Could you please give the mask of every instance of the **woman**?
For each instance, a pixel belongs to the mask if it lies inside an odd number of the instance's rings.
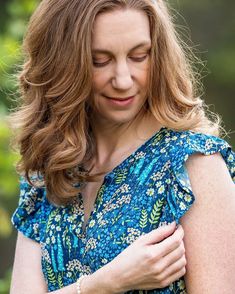
[[[12,219],[14,225],[20,231],[17,243],[12,282],[11,293],[105,293],[228,293],[233,293],[235,286],[233,277],[235,252],[235,190],[233,181],[235,174],[235,156],[226,142],[218,138],[219,123],[208,120],[201,98],[196,97],[194,78],[188,62],[177,38],[164,1],[132,0],[88,0],[84,1],[66,0],[43,0],[31,20],[25,42],[26,62],[20,76],[23,104],[12,119],[20,130],[17,140],[22,157],[17,169],[23,174],[21,181],[21,195],[19,205]],[[181,223],[185,232],[187,271],[185,276],[185,259],[182,226],[176,227],[176,223]]]

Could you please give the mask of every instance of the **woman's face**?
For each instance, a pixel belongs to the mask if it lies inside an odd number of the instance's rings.
[[[94,110],[94,118],[96,123],[106,124],[117,124],[131,122],[141,110],[146,101],[147,83],[149,67],[149,54],[151,46],[151,41],[149,23],[148,17],[144,12],[132,9],[118,10],[99,14],[95,20],[92,38],[93,76],[93,99],[92,103]]]

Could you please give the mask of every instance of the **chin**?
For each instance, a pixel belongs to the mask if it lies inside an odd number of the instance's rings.
[[[111,124],[127,124],[132,122],[136,119],[137,115],[138,114],[134,114],[132,115],[115,116],[112,116],[106,117],[106,121]]]

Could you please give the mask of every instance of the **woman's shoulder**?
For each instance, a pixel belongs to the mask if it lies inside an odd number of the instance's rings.
[[[177,148],[182,149],[182,147],[192,149],[197,149],[198,151],[203,150],[209,153],[213,152],[213,148],[219,147],[224,148],[230,147],[228,143],[223,139],[219,137],[212,135],[204,133],[189,130],[177,131],[179,130],[166,129],[166,133],[165,137],[168,138],[167,141],[172,142],[171,146],[173,149]]]
[[[168,163],[168,180],[170,184],[168,191],[167,199],[174,216],[177,221],[190,209],[195,199],[194,193],[192,190],[190,178],[188,172],[188,162],[190,162],[190,170],[191,168],[193,158],[194,165],[193,170],[199,175],[203,173],[205,174],[209,173],[212,167],[220,165],[226,167],[230,175],[231,179],[235,182],[235,154],[232,150],[230,145],[224,139],[210,135],[189,131],[181,131],[167,130],[166,136],[164,138],[165,142],[163,145],[165,149],[165,156]],[[220,162],[224,160],[224,164]]]
[[[205,155],[211,155],[216,153],[220,153],[225,160],[226,161],[231,162],[235,160],[234,153],[231,147],[228,142],[221,138],[208,134],[201,133],[188,130],[184,131],[176,131],[168,128],[164,137],[164,146],[171,161],[174,167],[180,166],[187,160],[190,155],[197,153]]]

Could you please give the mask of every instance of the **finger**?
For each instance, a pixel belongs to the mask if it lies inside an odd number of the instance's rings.
[[[185,249],[183,241],[181,241],[181,245],[171,252],[165,256],[160,259],[160,260],[156,262],[155,269],[156,267],[156,272],[157,272],[161,273],[165,271],[178,261],[183,257],[185,258]]]
[[[182,226],[179,225],[176,231],[170,236],[166,238],[162,241],[159,243],[152,246],[153,250],[155,250],[156,257],[162,256],[161,257],[165,256],[180,246],[184,236],[184,232]]]
[[[173,234],[176,228],[176,223],[174,222],[170,224],[165,226],[162,226],[154,230],[153,230],[142,237],[142,240],[144,240],[147,246],[148,245],[155,244],[162,241],[163,240]]]
[[[181,267],[181,269],[174,272],[170,275],[167,275],[169,276],[161,281],[163,282],[160,282],[160,287],[163,288],[167,287],[168,286],[172,283],[178,280],[183,277],[186,273],[186,267]]]
[[[179,272],[185,271],[186,263],[186,258],[187,257],[183,256],[181,258],[176,261],[176,262],[172,264],[159,274],[157,275],[157,279],[160,281],[166,280],[170,277],[178,273]]]
[[[155,289],[164,288],[171,285],[174,282],[178,280],[184,276],[186,272],[186,268],[184,267],[177,271],[171,275],[167,275],[166,278],[160,279],[158,277],[155,279],[155,283],[154,281],[146,283],[142,283],[144,284],[139,287],[142,289],[148,290],[151,289]]]

